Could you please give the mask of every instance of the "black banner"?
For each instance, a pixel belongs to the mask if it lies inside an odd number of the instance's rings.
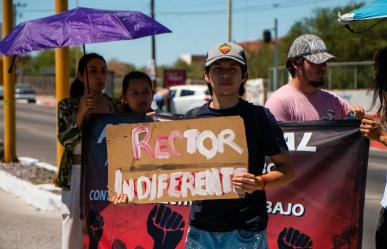
[[[290,184],[274,190],[267,190],[267,206],[269,217],[268,235],[270,248],[361,248],[365,187],[368,159],[369,142],[360,135],[358,121],[317,121],[315,122],[281,123],[295,169],[295,180]],[[183,248],[189,221],[188,215],[189,209],[188,203],[160,204],[132,204],[121,206],[108,203],[106,142],[104,128],[109,124],[144,122],[143,116],[127,115],[93,115],[88,123],[88,127],[83,134],[83,152],[82,156],[83,174],[83,188],[84,226],[84,248]],[[274,165],[267,161],[263,174],[270,171]]]

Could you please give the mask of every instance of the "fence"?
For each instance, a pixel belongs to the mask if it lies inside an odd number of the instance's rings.
[[[326,82],[326,88],[331,89],[366,89],[371,85],[374,77],[373,62],[371,61],[362,61],[360,62],[338,62],[328,63]],[[51,95],[55,95],[55,75],[38,76],[18,75],[16,82],[21,82],[30,84],[37,94]],[[121,85],[122,77],[114,77],[114,75],[110,75],[108,81],[109,81],[108,86],[109,96],[112,92],[116,98],[121,94]],[[279,66],[277,69],[277,77],[278,81],[277,86],[279,87],[285,84],[289,81],[289,75],[285,66]],[[264,79],[265,86],[271,86],[266,88],[273,91],[272,74],[273,67],[269,71],[270,79]],[[202,80],[199,82],[189,82],[192,83],[203,83]]]
[[[372,83],[374,76],[373,61],[362,61],[360,62],[336,62],[328,63],[326,83],[326,88],[331,89],[364,89],[369,87]],[[277,67],[277,77],[278,81],[277,85],[279,87],[285,84],[289,81],[289,75],[287,70],[285,66]],[[273,88],[272,75],[273,68],[270,68],[269,71],[270,78],[268,80],[269,85],[271,90],[275,90]]]

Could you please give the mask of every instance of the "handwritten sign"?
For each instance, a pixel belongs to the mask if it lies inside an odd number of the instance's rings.
[[[141,203],[214,199],[239,198],[231,182],[232,175],[247,171],[248,155],[243,121],[239,116],[225,117],[187,120],[165,122],[109,125],[106,129],[108,160],[108,177],[109,193],[124,193],[128,195],[130,202]]]

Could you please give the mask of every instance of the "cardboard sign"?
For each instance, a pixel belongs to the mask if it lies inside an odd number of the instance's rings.
[[[110,195],[114,193],[124,193],[128,195],[130,202],[141,203],[149,203],[212,199],[226,199],[239,197],[231,183],[232,175],[247,171],[248,154],[243,121],[238,115],[231,117],[224,117],[188,120],[150,123],[124,124],[107,126],[106,131],[109,171],[108,169],[108,183]]]

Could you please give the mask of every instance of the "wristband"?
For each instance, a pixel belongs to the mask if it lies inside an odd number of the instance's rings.
[[[262,189],[260,190],[264,190],[266,185],[265,179],[263,175],[261,175],[257,176],[261,178],[261,183]]]

